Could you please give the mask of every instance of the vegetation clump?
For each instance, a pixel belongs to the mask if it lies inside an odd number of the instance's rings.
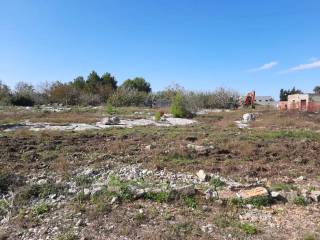
[[[173,116],[179,118],[190,117],[191,113],[187,110],[186,103],[184,99],[182,94],[178,93],[173,97],[172,102],[170,107],[170,111]]]

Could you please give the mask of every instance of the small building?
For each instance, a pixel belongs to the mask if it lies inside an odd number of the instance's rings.
[[[283,101],[279,102],[278,106],[279,110],[287,110],[292,111],[296,110],[298,111],[319,112],[320,110],[320,94],[291,94],[293,95],[288,95],[288,101]]]
[[[274,105],[276,104],[274,100],[271,96],[256,96],[255,99],[255,104],[260,105]]]

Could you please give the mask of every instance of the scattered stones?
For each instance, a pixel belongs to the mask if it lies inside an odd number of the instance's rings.
[[[206,233],[212,233],[214,229],[212,224],[206,224],[208,225],[201,226],[201,231],[205,232]]]
[[[243,199],[248,199],[256,197],[265,197],[269,196],[269,193],[267,189],[263,187],[257,187],[252,189],[246,190],[240,190],[238,194],[239,197]]]
[[[89,196],[91,193],[90,189],[86,188],[83,189],[83,193],[85,196]]]
[[[218,192],[210,188],[206,190],[205,193],[205,198],[208,200],[213,199],[217,199],[219,197]]]
[[[111,205],[115,203],[118,199],[119,198],[115,196],[115,197],[112,198],[110,202]]]
[[[150,151],[155,148],[155,145],[151,144],[146,146],[145,145],[145,150]]]
[[[306,179],[306,177],[302,176],[299,177],[294,180],[297,182],[305,181]]]

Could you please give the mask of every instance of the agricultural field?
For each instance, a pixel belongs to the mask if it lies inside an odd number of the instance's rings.
[[[320,171],[320,114],[294,112],[290,113],[264,108],[221,111],[205,111],[190,119],[178,121],[166,114],[158,121],[152,120],[158,111],[146,108],[112,108],[100,107],[45,109],[35,108],[2,107],[0,111],[0,239],[54,239],[59,240],[88,239],[307,239],[320,239]],[[242,129],[237,123],[247,111],[252,111],[256,120],[247,122]],[[120,122],[103,127],[103,118],[118,116]],[[168,112],[163,108],[162,113]]]

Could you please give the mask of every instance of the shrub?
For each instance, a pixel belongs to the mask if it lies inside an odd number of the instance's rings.
[[[11,101],[13,105],[20,106],[33,106],[35,103],[31,96],[14,95],[14,96]]]
[[[19,82],[16,87],[15,92],[11,101],[12,101],[12,104],[19,106],[32,106],[36,103],[35,102],[36,93],[33,86],[23,82]]]
[[[56,240],[75,240],[79,239],[75,233],[71,232],[66,232],[68,233],[63,233],[58,236]]]
[[[197,206],[197,203],[194,197],[192,196],[182,196],[182,199],[184,203],[187,207],[194,208],[198,207]]]
[[[297,196],[299,197],[296,197],[293,201],[294,204],[302,206],[306,206],[307,204],[307,203],[306,199],[302,196]]]
[[[164,202],[168,202],[169,200],[169,196],[170,196],[169,192],[161,191],[163,192],[155,193],[151,192],[147,192],[144,196],[145,199],[147,199],[157,202],[161,203]]]
[[[32,208],[32,213],[35,215],[41,215],[49,211],[50,207],[49,209],[49,205],[46,204],[46,203],[42,201],[43,202],[41,202]]]
[[[121,88],[119,88],[111,95],[109,99],[109,103],[116,107],[129,106],[142,106],[146,105],[148,99],[148,95],[146,92],[142,92],[135,89]]]
[[[8,211],[9,207],[9,205],[7,201],[3,199],[0,199],[0,216],[1,216],[5,215]]]
[[[161,119],[161,115],[160,111],[157,111],[155,114],[155,121],[159,122]]]
[[[57,194],[63,191],[63,187],[62,186],[51,183],[40,184],[35,184],[27,187],[17,194],[14,200],[16,206],[23,205],[28,204],[28,203],[30,199],[41,198],[45,198],[49,196],[51,194]]]
[[[188,117],[192,114],[187,110],[183,96],[179,93],[178,93],[173,97],[172,102],[170,107],[170,111],[173,116],[179,118]]]
[[[75,178],[76,185],[82,187],[89,186],[93,181],[93,180],[90,176],[84,175],[80,175]]]
[[[213,178],[210,180],[210,185],[211,185],[215,188],[213,189],[217,189],[226,185],[226,183],[219,178],[217,177]]]
[[[245,199],[233,198],[229,200],[230,204],[238,207],[242,207],[248,204],[250,204],[258,208],[262,207],[263,206],[268,206],[272,203],[272,199],[270,197],[266,197],[262,196],[264,197],[256,197],[249,199]]]
[[[0,105],[9,105],[11,102],[11,93],[10,89],[7,85],[3,84],[2,83],[0,80]]]
[[[254,235],[252,234],[257,234],[258,231],[256,227],[252,225],[247,223],[242,223],[244,224],[240,224],[239,227],[239,228],[247,234]]]
[[[22,178],[14,174],[5,172],[0,172],[0,193],[7,193],[10,188],[10,187],[15,186],[20,186],[23,182]]]
[[[106,112],[111,115],[116,113],[116,110],[115,109],[110,102],[108,102],[106,108]]]

